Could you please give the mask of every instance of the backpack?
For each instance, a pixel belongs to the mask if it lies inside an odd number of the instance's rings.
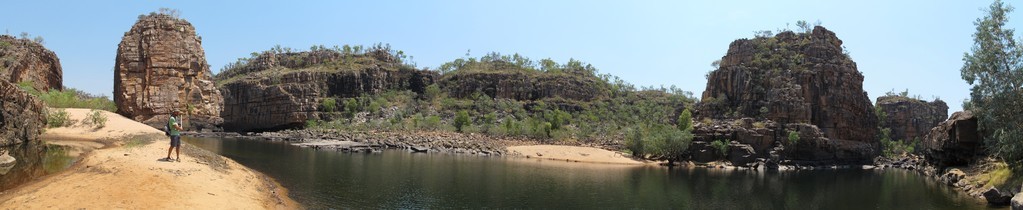
[[[169,119],[167,123],[166,123],[164,128],[163,130],[165,134],[165,136],[169,136],[171,135],[170,132],[170,119]],[[171,117],[172,120],[174,118],[172,117]]]

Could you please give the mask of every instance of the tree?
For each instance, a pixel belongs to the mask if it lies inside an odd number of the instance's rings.
[[[977,31],[973,36],[974,44],[970,52],[964,53],[963,59],[964,64],[961,70],[961,76],[968,84],[972,85],[970,101],[972,106],[972,110],[978,118],[979,128],[986,136],[984,141],[988,152],[1003,158],[1007,162],[1017,164],[1023,159],[1023,144],[1019,144],[1019,139],[1023,139],[1023,119],[1018,115],[1023,112],[1023,66],[1023,51],[1014,37],[1014,29],[1004,28],[1008,20],[1008,14],[1014,9],[999,0],[995,0],[987,10],[988,14],[974,22]]]
[[[457,132],[462,132],[464,126],[469,125],[469,118],[468,113],[466,110],[462,110],[458,112],[457,112],[455,117],[454,122],[453,122]]]
[[[693,128],[692,125],[692,118],[691,113],[687,107],[679,116],[677,123],[678,129],[687,132],[691,132]]]

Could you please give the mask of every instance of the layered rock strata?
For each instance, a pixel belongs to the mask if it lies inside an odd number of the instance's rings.
[[[801,140],[795,145],[785,147],[785,158],[794,160],[852,162],[865,161],[876,154],[878,121],[872,104],[862,87],[863,75],[857,70],[856,65],[843,51],[842,42],[834,33],[818,25],[809,33],[782,32],[773,37],[761,37],[737,40],[731,43],[727,53],[721,60],[718,69],[709,73],[707,87],[695,111],[696,119],[702,121],[721,119],[729,122],[733,119],[750,118],[774,122],[777,126],[765,126],[755,129],[732,129],[720,127],[719,123],[698,124],[695,139],[706,141],[727,135],[728,139],[751,145],[760,157],[767,157],[763,153],[776,141],[787,139],[787,131],[798,131]],[[699,130],[715,130],[712,132],[703,132]]]
[[[445,75],[439,82],[442,88],[448,91],[449,96],[461,98],[468,98],[478,93],[487,95],[491,97],[519,100],[538,100],[546,98],[559,98],[580,101],[589,101],[606,98],[610,93],[599,78],[565,74],[555,74],[519,71],[491,71],[489,72],[469,72]]]
[[[981,150],[982,136],[978,130],[977,118],[969,111],[960,111],[952,114],[949,119],[940,123],[935,127],[931,129],[922,142],[923,149],[929,160],[934,162],[940,166],[951,166],[964,165],[969,163],[973,160],[975,155]]]
[[[877,99],[876,107],[885,117],[881,120],[882,127],[886,127],[891,129],[890,138],[894,140],[908,140],[906,141],[921,139],[933,128],[946,119],[948,115],[948,107],[945,102],[937,99],[931,102],[900,96],[882,96]]]
[[[0,80],[5,80],[11,83],[29,82],[37,90],[45,91],[53,89],[58,90],[62,90],[62,69],[58,58],[55,53],[47,49],[40,44],[28,39],[20,39],[6,35],[0,35]]]
[[[6,81],[0,80],[0,112],[0,142],[0,147],[20,144],[25,142],[37,140],[42,131],[45,127],[46,121],[46,107],[42,102],[13,84]]]
[[[201,38],[197,35],[194,27],[188,21],[161,14],[152,14],[141,17],[124,36],[118,46],[114,77],[114,100],[118,109],[118,113],[132,119],[155,127],[162,128],[172,110],[180,110],[185,113],[184,120],[188,130],[217,130],[223,120],[220,116],[223,100],[219,91],[211,79],[211,75],[201,43]]]
[[[321,119],[321,102],[327,98],[340,98],[357,97],[363,94],[372,94],[390,90],[410,90],[421,94],[428,85],[433,84],[437,76],[436,72],[407,68],[389,55],[381,55],[375,51],[354,57],[330,56],[332,52],[319,52],[315,51],[286,55],[277,55],[273,53],[265,53],[247,65],[239,67],[245,71],[236,71],[234,76],[223,76],[221,81],[224,100],[224,129],[228,131],[258,131],[277,130],[302,127],[309,120]],[[327,63],[336,62],[345,63],[350,61],[359,64],[343,65],[291,65],[286,62],[311,56],[309,55],[326,55],[323,60],[316,62]],[[313,63],[307,59],[302,59],[304,63]],[[293,69],[288,66],[302,68]]]

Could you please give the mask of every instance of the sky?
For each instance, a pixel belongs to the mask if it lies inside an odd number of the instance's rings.
[[[820,22],[839,37],[864,76],[864,88],[871,100],[890,91],[900,92],[906,90],[927,100],[937,97],[947,102],[951,113],[961,109],[962,100],[969,97],[969,86],[960,76],[963,54],[971,49],[975,21],[992,1],[874,0],[852,1],[651,1],[551,0],[449,1],[178,1],[156,0],[108,1],[67,1],[33,0],[6,2],[0,10],[0,29],[5,33],[15,35],[25,32],[44,38],[46,47],[58,54],[64,71],[64,85],[98,95],[112,96],[114,64],[118,42],[140,16],[164,7],[180,10],[181,17],[192,23],[202,38],[207,61],[215,74],[226,64],[277,45],[301,49],[314,45],[368,45],[385,43],[405,52],[420,67],[435,68],[446,62],[468,55],[477,57],[489,52],[518,53],[536,60],[550,58],[563,63],[572,58],[594,65],[602,73],[609,73],[637,86],[676,86],[700,96],[706,86],[706,73],[712,69],[710,64],[724,56],[730,43],[737,39],[753,37],[753,32],[760,30],[795,29],[795,21]],[[1010,13],[1009,28],[1019,28],[1020,14]]]

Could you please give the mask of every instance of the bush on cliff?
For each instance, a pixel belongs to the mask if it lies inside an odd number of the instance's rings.
[[[464,127],[470,124],[469,119],[468,112],[465,110],[464,110],[457,112],[457,113],[454,119],[454,125],[457,132],[463,132],[463,127]]]
[[[105,96],[96,96],[77,89],[65,87],[63,91],[57,90],[42,91],[34,89],[31,81],[18,82],[18,86],[27,92],[37,97],[47,105],[47,107],[54,108],[76,108],[99,109],[114,112],[117,110],[116,105],[109,99]]]
[[[979,129],[985,134],[985,143],[989,152],[1002,158],[1007,162],[1017,166],[1023,165],[1023,144],[1019,144],[1023,136],[1023,119],[1020,115],[1023,110],[1023,74],[1018,73],[1023,71],[1023,48],[1015,38],[1013,29],[1005,28],[1008,20],[1008,14],[1014,9],[999,0],[995,0],[987,10],[988,14],[974,22],[977,30],[973,36],[974,42],[971,52],[966,53],[963,58],[964,64],[961,69],[962,78],[972,86],[970,102],[972,106],[972,110],[978,118]]]

